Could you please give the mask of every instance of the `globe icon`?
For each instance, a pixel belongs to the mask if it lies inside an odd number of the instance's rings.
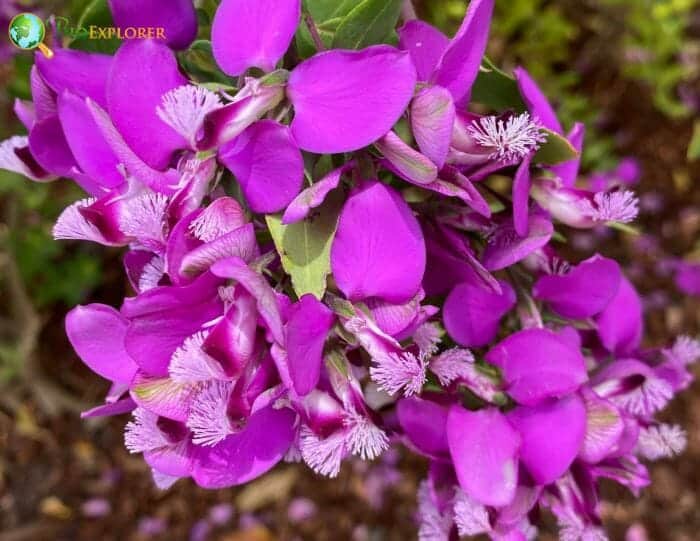
[[[13,44],[21,49],[28,50],[38,48],[42,43],[45,36],[45,27],[43,21],[35,15],[30,13],[22,13],[13,18],[9,27],[9,36]]]

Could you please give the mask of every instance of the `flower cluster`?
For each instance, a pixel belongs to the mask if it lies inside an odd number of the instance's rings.
[[[79,184],[89,196],[66,209],[54,227],[54,236],[125,248],[124,267],[134,293],[118,308],[95,304],[74,308],[65,321],[68,337],[84,364],[113,383],[105,404],[83,414],[87,417],[132,413],[124,438],[128,451],[143,454],[158,487],[166,488],[184,476],[212,489],[246,483],[283,461],[300,461],[319,474],[334,478],[350,454],[370,461],[399,442],[430,460],[430,474],[419,490],[420,539],[428,541],[485,533],[495,539],[533,539],[536,529],[530,519],[546,508],[558,518],[563,540],[604,539],[597,501],[598,480],[609,477],[636,493],[650,482],[643,462],[680,453],[687,439],[681,427],[661,423],[653,418],[692,379],[686,367],[700,356],[700,343],[683,336],[669,349],[642,349],[643,321],[640,298],[615,261],[598,255],[577,264],[567,262],[555,251],[556,225],[584,229],[632,221],[638,213],[638,199],[625,188],[593,190],[576,186],[584,126],[565,132],[547,100],[524,68],[509,77],[483,60],[494,0],[472,0],[461,30],[451,40],[425,22],[407,19],[398,30],[398,44],[327,50],[322,36],[298,0],[222,0],[214,17],[211,34],[213,58],[232,85],[198,84],[179,68],[177,50],[189,47],[198,29],[191,1],[154,1],[135,12],[127,0],[111,0],[115,21],[128,27],[158,20],[168,41],[126,41],[113,56],[59,48],[51,60],[38,55],[31,76],[32,102],[17,101],[15,111],[29,132],[1,143],[0,165],[40,182],[66,176]],[[308,28],[318,51],[304,60],[294,36]],[[499,88],[514,101],[509,107],[490,106],[488,96]],[[368,1],[343,16],[361,18]]]

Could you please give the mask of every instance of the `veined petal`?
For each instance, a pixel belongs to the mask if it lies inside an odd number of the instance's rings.
[[[231,142],[221,148],[219,159],[235,176],[240,184],[247,201],[253,211],[257,213],[273,213],[284,209],[298,194],[302,186],[304,165],[302,156],[288,128],[272,120],[263,120],[252,125]]]
[[[471,0],[464,21],[442,56],[439,62],[432,80],[435,83],[448,89],[452,94],[456,103],[460,104],[469,100],[472,86],[477,77],[486,48],[494,5],[494,0]]]
[[[304,397],[318,384],[322,363],[323,349],[334,319],[333,313],[312,295],[307,293],[291,308],[285,330],[288,364],[290,374],[296,393]]]
[[[331,265],[336,282],[347,298],[354,301],[376,296],[390,302],[399,303],[408,301],[418,292],[425,269],[426,256],[424,239],[419,225],[405,201],[391,188],[378,182],[368,182],[348,199],[340,217],[337,233],[331,249]]]
[[[300,20],[301,10],[301,0],[288,0],[281,2],[274,0],[223,0],[217,9],[212,26],[212,38],[213,54],[220,68],[230,76],[239,76],[253,66],[268,72],[272,71],[288,49]]]
[[[113,122],[126,142],[141,159],[154,169],[163,170],[168,166],[175,151],[187,147],[187,141],[158,117],[157,110],[165,93],[188,83],[180,73],[174,53],[164,44],[148,40],[133,40],[123,44],[115,56],[107,86],[108,111]]]
[[[33,157],[29,148],[29,138],[26,136],[14,136],[0,143],[0,168],[12,172],[25,176],[31,180],[43,182],[55,180],[55,176],[51,175],[40,166]]]
[[[388,168],[403,178],[417,185],[422,186],[434,182],[437,178],[438,170],[436,165],[426,156],[415,150],[407,144],[394,132],[390,131],[375,143],[376,148],[384,155],[385,159],[383,163]]]
[[[450,43],[449,39],[438,29],[420,20],[411,20],[398,30],[400,48],[409,52],[416,68],[419,81],[429,81],[442,56]]]
[[[416,141],[422,153],[429,157],[439,169],[444,166],[449,151],[456,114],[454,102],[449,91],[439,86],[433,86],[421,90],[414,99],[411,106],[411,124]]]
[[[313,209],[322,205],[327,195],[339,185],[342,175],[351,170],[355,167],[355,162],[352,161],[337,169],[332,171],[320,180],[304,190],[289,204],[282,218],[282,223],[286,225],[298,222],[306,218]]]
[[[518,455],[521,444],[521,437],[496,408],[490,408],[473,412],[465,409],[459,404],[450,408],[447,420],[447,435],[450,452],[461,488],[475,501],[484,505],[497,506],[504,506],[509,504],[515,496],[518,482]]]
[[[121,30],[130,27],[138,27],[162,29],[164,36],[157,35],[155,39],[164,39],[167,44],[174,49],[186,49],[197,36],[197,15],[192,0],[140,0],[137,4],[131,0],[109,0],[109,6],[116,24]]]
[[[198,447],[192,475],[196,483],[202,487],[212,489],[240,485],[264,474],[278,463],[284,456],[290,447],[294,437],[294,424],[296,416],[292,410],[285,408],[279,409],[272,406],[260,410],[251,416],[245,429],[228,437],[213,447]]]
[[[357,51],[334,50],[318,54],[295,68],[290,77],[287,89],[287,94],[295,109],[295,116],[291,125],[292,133],[302,149],[311,152],[324,154],[354,151],[369,145],[387,133],[403,114],[413,95],[416,78],[415,69],[408,54],[388,46],[380,45]]]
[[[623,419],[618,409],[610,402],[597,396],[593,391],[588,391],[583,394],[586,410],[586,431],[579,455],[580,459],[588,463],[596,463],[604,459],[614,448],[622,436],[625,426]]]
[[[30,83],[32,102],[34,106],[35,120],[42,120],[46,118],[57,114],[56,101],[56,94],[47,84],[44,80],[39,71],[38,65],[35,64],[32,68],[30,74]]]
[[[85,306],[78,306],[68,313],[65,324],[67,335],[74,349],[83,362],[92,370],[109,381],[130,384],[136,374],[137,366],[128,354],[125,348],[125,339],[128,325],[128,321],[116,310],[109,306],[97,304]]]
[[[279,302],[272,288],[265,279],[263,275],[249,268],[244,261],[236,257],[232,257],[217,262],[213,265],[211,270],[216,276],[234,279],[255,298],[261,316],[267,325],[275,341],[280,345],[284,345],[284,335]]]
[[[194,385],[176,382],[168,378],[151,378],[139,372],[136,376],[130,390],[130,395],[139,406],[162,417],[177,421],[186,422],[192,398],[197,389]]]
[[[188,276],[195,276],[205,271],[218,261],[230,257],[238,257],[248,263],[252,262],[259,254],[253,223],[249,223],[223,236],[196,248],[187,254],[182,260],[179,273]]]
[[[520,433],[522,442],[519,455],[522,462],[539,485],[546,485],[553,482],[564,474],[578,454],[582,446],[586,429],[586,412],[583,402],[579,396],[574,394],[561,400],[534,407],[519,407],[508,413],[507,419]]]
[[[528,329],[514,333],[490,350],[486,356],[486,360],[500,368],[504,379],[506,391],[520,404],[534,406],[551,397],[561,397],[577,390],[587,379],[587,375],[584,358],[579,350],[574,348],[552,331],[545,329]]]
[[[562,316],[577,319],[583,319],[594,316],[604,310],[616,294],[620,286],[622,275],[618,264],[613,260],[599,256],[595,256],[578,265],[568,273],[564,275],[547,275],[540,278],[535,284],[533,291],[533,296],[548,303],[555,312]]]

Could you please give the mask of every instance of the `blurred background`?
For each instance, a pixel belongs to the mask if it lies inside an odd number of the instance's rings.
[[[83,540],[181,540],[204,541],[340,540],[369,541],[414,539],[415,492],[426,466],[421,460],[391,453],[372,464],[349,464],[336,481],[326,481],[301,468],[285,465],[242,489],[206,492],[183,480],[167,493],[154,489],[142,458],[128,455],[122,440],[124,419],[80,421],[79,412],[100,402],[108,386],[81,365],[64,336],[63,321],[66,311],[77,303],[102,302],[117,306],[127,291],[118,251],[87,244],[53,242],[49,232],[61,209],[82,196],[72,184],[60,181],[42,186],[0,170],[0,541]],[[582,172],[594,181],[632,184],[641,197],[640,235],[609,230],[574,234],[567,248],[574,259],[583,259],[597,251],[619,260],[645,297],[648,345],[663,345],[679,333],[698,335],[700,323],[700,0],[498,0],[489,56],[506,71],[521,63],[533,74],[557,106],[566,128],[579,119],[588,125]],[[651,488],[638,500],[621,490],[608,489],[604,514],[612,539],[698,541],[700,533],[700,383],[669,407],[666,416],[689,431],[688,451],[679,459],[653,465]],[[11,109],[15,97],[27,98],[31,53],[17,54],[3,36],[0,47],[0,140],[20,131]],[[21,11],[61,15],[77,22],[86,8],[98,6],[105,1],[37,2],[0,0],[0,27],[4,29],[13,15]],[[416,0],[417,12],[450,34],[456,29],[466,9],[465,0]],[[555,539],[544,532],[540,539]]]

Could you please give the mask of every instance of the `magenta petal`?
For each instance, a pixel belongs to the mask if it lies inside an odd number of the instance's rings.
[[[438,173],[437,166],[426,156],[415,150],[400,138],[393,130],[376,142],[375,146],[384,156],[383,165],[399,176],[414,184],[427,187],[436,181]]]
[[[419,225],[410,208],[396,191],[380,182],[368,182],[348,199],[340,216],[338,228],[331,250],[331,267],[338,286],[348,299],[354,301],[372,297],[378,297],[389,302],[400,303],[410,300],[419,290],[425,269],[426,259],[425,242]]]
[[[47,59],[43,54],[39,53],[35,56],[36,65],[43,80],[56,94],[60,94],[67,90],[81,97],[88,97],[103,107],[107,105],[106,90],[107,81],[112,64],[113,57],[106,55],[64,48],[57,48],[52,59]]]
[[[441,58],[434,75],[433,82],[448,89],[454,97],[455,103],[459,104],[468,101],[472,86],[477,77],[486,48],[494,5],[494,0],[471,0],[465,18],[460,28]]]
[[[180,73],[175,55],[165,44],[149,40],[135,40],[124,43],[115,56],[107,86],[108,110],[114,124],[133,151],[151,167],[162,170],[168,166],[175,151],[188,146],[187,142],[169,126],[160,119],[156,111],[162,100],[163,95],[175,88],[187,84],[187,80]]]
[[[411,124],[416,141],[422,153],[429,157],[441,169],[444,165],[449,151],[456,112],[454,103],[450,92],[439,86],[424,88],[413,100],[411,108]]]
[[[74,157],[67,142],[58,116],[53,116],[37,122],[29,134],[29,146],[32,155],[36,161],[44,170],[58,176],[71,177],[73,172],[77,167]]]
[[[230,257],[238,257],[248,263],[258,257],[259,253],[253,224],[249,223],[210,242],[204,244],[191,251],[182,259],[178,273],[183,276],[195,276],[205,271],[218,261]]]
[[[100,417],[105,417],[119,415],[133,411],[136,407],[136,404],[131,397],[129,397],[110,403],[104,404],[83,412],[80,415],[81,419]]]
[[[561,400],[535,407],[519,407],[507,414],[508,421],[520,432],[522,442],[519,457],[537,484],[544,485],[552,483],[564,474],[579,453],[583,443],[586,427],[586,410],[582,399],[577,395],[572,395]]]
[[[67,142],[80,168],[89,176],[99,182],[100,186],[106,189],[117,187],[124,182],[124,178],[118,169],[119,161],[113,150],[102,135],[85,100],[65,90],[58,99],[59,116]]]
[[[178,383],[168,378],[152,378],[138,372],[130,388],[130,395],[137,405],[167,419],[183,422],[187,420],[192,399],[198,390],[194,385]]]
[[[97,104],[88,100],[87,103],[96,124],[99,128],[103,136],[121,163],[129,174],[156,192],[160,193],[173,194],[180,178],[180,174],[175,170],[170,170],[163,172],[154,169],[147,165],[126,143],[110,119],[107,113]]]
[[[587,391],[584,395],[586,410],[586,434],[579,455],[580,459],[591,464],[599,462],[610,454],[621,438],[625,429],[625,423],[618,409],[610,402],[601,398],[592,391]]]
[[[508,505],[515,496],[518,478],[518,453],[521,443],[520,436],[497,409],[491,408],[478,411],[469,411],[457,405],[450,409],[447,421],[447,435],[450,451],[460,486],[472,498],[483,505],[498,506]]]
[[[397,405],[397,414],[400,425],[409,441],[419,451],[429,457],[437,457],[444,458],[449,456],[449,451],[446,428],[449,408],[431,401],[414,397],[400,400]]]
[[[533,290],[534,297],[548,303],[554,312],[564,317],[578,319],[583,319],[594,316],[604,310],[616,294],[619,288],[622,276],[619,265],[613,260],[599,256],[595,256],[578,265],[567,274],[563,275],[547,275],[540,278],[535,284]]]
[[[298,222],[306,218],[312,209],[316,208],[322,205],[327,195],[339,185],[342,175],[355,167],[355,162],[351,162],[331,172],[308,188],[304,190],[290,203],[285,212],[282,219],[282,223],[286,225]]]
[[[56,101],[56,94],[46,83],[40,73],[37,65],[33,65],[30,74],[30,84],[32,100],[34,107],[36,120],[42,120],[46,118],[57,114]],[[105,94],[103,89],[102,94]]]
[[[551,169],[560,179],[565,187],[574,187],[577,179],[581,160],[581,155],[585,133],[585,125],[581,123],[576,123],[566,137],[579,154],[576,158],[567,162],[551,167]]]
[[[280,345],[284,345],[284,335],[279,302],[275,292],[265,279],[263,275],[249,268],[244,261],[236,256],[216,262],[211,269],[214,274],[220,277],[234,279],[256,299],[259,313],[267,325],[275,341]]]
[[[633,285],[622,275],[618,291],[606,308],[597,316],[598,334],[602,343],[608,351],[612,352],[619,356],[627,355],[632,353],[640,346],[643,329],[643,312],[641,300]]]
[[[109,0],[109,5],[116,25],[123,30],[128,27],[163,29],[166,43],[174,49],[185,49],[195,40],[197,33],[197,16],[192,0],[140,0],[136,3],[132,0]],[[159,36],[151,36],[160,39],[164,39]]]
[[[547,244],[551,238],[554,231],[551,221],[542,215],[532,214],[529,218],[528,236],[520,237],[516,232],[512,224],[506,223],[499,226],[492,235],[482,256],[484,267],[490,271],[497,271],[513,265]]]
[[[516,300],[515,292],[507,282],[501,281],[502,294],[498,294],[481,286],[465,283],[459,284],[451,291],[446,300],[443,310],[443,319],[446,330],[452,339],[459,344],[466,347],[481,347],[486,345],[496,337],[501,318],[515,306]]]
[[[291,308],[286,328],[286,343],[289,371],[296,393],[302,396],[309,394],[318,384],[321,369],[324,345],[334,320],[333,313],[312,295],[307,293]]]
[[[450,43],[449,39],[440,31],[429,24],[419,20],[411,20],[398,30],[400,48],[409,52],[416,68],[419,81],[426,81],[430,80],[443,54]]]
[[[66,332],[70,342],[77,354],[88,367],[101,376],[111,381],[128,384],[132,381],[137,370],[137,366],[127,353],[125,347],[125,339],[128,325],[128,321],[115,309],[106,305],[94,304],[86,306],[79,306],[70,311],[66,318]]]
[[[221,315],[223,307],[216,288],[221,281],[206,273],[190,285],[181,287],[167,286],[156,287],[134,298],[126,298],[121,312],[131,321],[126,336],[126,349],[145,374],[156,377],[166,377],[172,355],[185,339],[194,334],[206,323]]]
[[[202,487],[212,489],[238,485],[249,481],[265,473],[273,467],[284,457],[294,438],[294,429],[295,415],[289,408],[277,409],[268,406],[252,415],[243,431],[230,436],[212,448],[202,447],[198,448],[192,475],[196,483]]]
[[[572,348],[570,344],[548,329],[528,329],[514,333],[490,350],[485,359],[501,369],[507,392],[520,404],[531,406],[537,405],[547,398],[564,396],[577,390],[587,379],[587,375],[584,358],[579,350]]]
[[[295,116],[291,126],[295,138],[303,150],[323,154],[355,151],[372,143],[387,133],[399,119],[408,105],[413,94],[416,81],[415,69],[408,54],[389,46],[375,46],[359,51],[334,50],[318,54],[296,67],[290,76],[287,93],[295,109]]]
[[[533,117],[538,119],[541,124],[546,128],[559,134],[563,134],[563,129],[551,105],[546,97],[536,83],[524,68],[516,68],[514,73],[522,96],[529,110]]]
[[[216,12],[212,27],[212,38],[213,54],[220,68],[230,76],[238,76],[253,66],[268,72],[273,71],[277,63],[287,51],[300,20],[301,8],[301,0],[286,0],[282,2],[278,0],[223,0]]]
[[[257,213],[273,213],[284,209],[298,194],[302,186],[304,165],[302,156],[288,128],[272,120],[263,120],[252,125],[231,142],[220,149],[219,160],[233,173],[240,184],[250,208]]]
[[[527,237],[529,230],[529,196],[531,183],[530,180],[530,168],[531,158],[527,157],[522,161],[517,170],[513,183],[513,217],[515,229],[520,237]]]

